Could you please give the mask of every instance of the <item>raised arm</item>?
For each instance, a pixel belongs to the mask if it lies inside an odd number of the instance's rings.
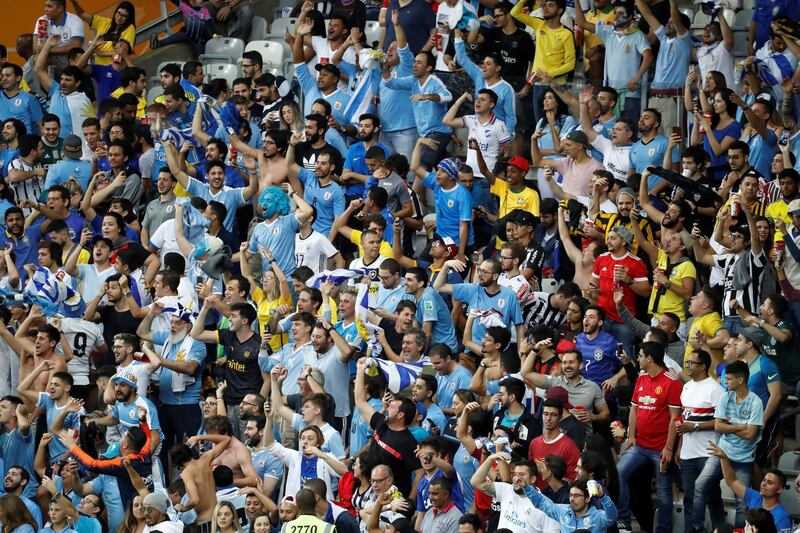
[[[362,358],[357,361],[357,369],[356,378],[354,386],[354,396],[355,404],[365,421],[369,424],[376,411],[368,402],[365,383],[365,373],[367,366],[366,358]]]
[[[587,139],[591,143],[595,141],[598,135],[593,128],[591,118],[589,117],[588,104],[593,97],[592,92],[592,87],[587,85],[582,88],[579,99],[580,105],[580,109],[579,118],[582,131],[587,135]],[[576,12],[580,11],[580,9],[576,8]]]
[[[575,23],[580,27],[584,29],[593,33],[596,33],[596,25],[586,20],[585,16],[583,12],[580,0],[575,0]],[[519,2],[522,4],[523,2]]]
[[[202,106],[206,104],[197,101],[194,112],[191,129],[192,136],[203,146],[205,147],[212,138],[204,129],[202,120],[203,114]]]
[[[458,112],[465,101],[472,101],[472,94],[465,92],[457,99],[456,99],[450,107],[442,120],[444,124],[454,128],[464,127],[463,120],[457,117]]]
[[[42,49],[36,57],[33,68],[35,74],[44,90],[49,93],[51,87],[54,81],[49,74],[48,69],[48,64],[49,54],[51,49],[57,41],[58,37],[56,36],[51,36],[46,41]]]

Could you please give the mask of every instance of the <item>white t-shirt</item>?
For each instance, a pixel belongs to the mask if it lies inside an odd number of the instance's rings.
[[[312,231],[306,238],[302,238],[298,232],[295,236],[295,253],[297,266],[308,266],[316,275],[326,269],[328,259],[334,257],[339,252],[326,236],[317,231]]]
[[[724,392],[722,387],[714,378],[708,377],[704,381],[690,381],[684,384],[681,395],[682,413],[684,421],[691,422],[702,422],[714,419],[714,412],[720,398]],[[709,441],[717,442],[719,436],[712,430],[686,432],[683,436],[680,459],[690,459],[708,456],[708,445]]]
[[[469,132],[468,136],[477,140],[482,154],[489,170],[493,170],[500,153],[501,146],[511,140],[506,124],[491,113],[489,120],[485,123],[481,123],[477,115],[467,115],[462,117],[463,123]],[[475,176],[483,176],[479,169],[477,161],[477,156],[474,150],[468,149],[466,162],[473,170]]]
[[[536,508],[527,496],[515,493],[512,484],[494,481],[495,499],[500,505],[500,516],[497,528],[501,529],[505,528],[514,533],[528,533],[532,532],[549,533],[561,533],[559,523],[550,518],[542,511]]]
[[[436,26],[437,30],[436,39],[436,45],[432,51],[436,57],[436,62],[435,71],[451,72],[449,68],[445,63],[444,60],[445,51],[447,48],[449,40],[449,31],[453,29],[453,20],[460,20],[463,10],[462,3],[458,2],[454,7],[449,6],[446,2],[441,2],[437,10],[436,17]],[[449,25],[449,30],[444,29],[445,24]]]
[[[532,293],[532,289],[527,279],[521,274],[519,274],[513,277],[510,277],[504,272],[499,275],[498,284],[503,287],[506,287],[514,291],[518,299],[521,303],[525,303]]]
[[[183,255],[178,245],[175,234],[174,219],[170,219],[162,223],[150,236],[149,242],[153,246],[158,249],[158,254],[162,261],[163,267],[163,258],[167,253],[174,252]]]
[[[726,49],[722,41],[713,45],[702,45],[697,50],[697,58],[701,79],[704,81],[709,71],[718,71],[722,73],[726,80],[728,87],[733,87],[737,84],[734,74],[734,60],[733,53]]]
[[[330,43],[326,37],[312,36],[312,47],[316,54],[308,63],[309,71],[316,77],[318,73],[316,70],[317,63],[330,63],[335,51],[331,49]],[[342,60],[354,65],[356,64],[356,56],[354,47],[349,47],[343,55]],[[338,85],[338,90],[347,90],[347,83],[340,79]]]
[[[73,357],[67,364],[69,373],[74,377],[74,385],[82,386],[89,385],[89,373],[91,365],[90,355],[93,350],[104,345],[105,341],[102,334],[103,325],[77,318],[62,318],[61,323],[61,332],[66,338],[73,351]],[[60,345],[56,348],[58,353],[62,353]]]
[[[613,174],[614,178],[626,182],[630,163],[629,155],[630,145],[622,146],[617,146],[613,145],[611,140],[599,134],[595,140],[591,143],[593,147],[603,154],[603,164],[605,168]]]
[[[81,264],[77,266],[79,273],[77,279],[80,280],[80,292],[85,302],[93,300],[99,293],[102,288],[102,284],[110,277],[117,273],[115,269],[112,265],[102,271],[98,270],[96,264]]]

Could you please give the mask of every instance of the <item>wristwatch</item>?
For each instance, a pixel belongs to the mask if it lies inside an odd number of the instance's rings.
[[[694,421],[692,431],[699,431],[699,423],[695,422]]]

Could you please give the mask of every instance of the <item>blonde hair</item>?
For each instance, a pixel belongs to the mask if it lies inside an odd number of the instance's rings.
[[[325,443],[325,438],[320,428],[315,425],[311,425],[301,430],[298,434],[298,440],[303,433],[310,431],[314,432],[317,438],[318,447],[320,447]]]
[[[219,510],[223,507],[228,507],[232,514],[232,526],[235,531],[239,532],[243,531],[236,509],[232,502],[228,501],[221,501],[214,507],[212,523],[211,533],[221,533],[222,531],[218,526],[218,520],[217,518]]]

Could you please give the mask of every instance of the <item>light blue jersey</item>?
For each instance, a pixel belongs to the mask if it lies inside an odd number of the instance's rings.
[[[75,177],[83,190],[86,190],[91,179],[91,170],[92,166],[90,162],[77,159],[67,159],[62,160],[51,166],[48,170],[45,181],[44,186],[45,191],[49,190],[51,186],[60,185],[67,182],[71,177]]]
[[[161,429],[157,410],[154,404],[148,399],[137,395],[135,402],[126,404],[117,400],[112,408],[112,416],[117,419],[122,426],[127,429],[133,427],[140,427],[138,411],[140,406],[145,408],[147,412],[147,424],[151,431],[158,431],[161,441],[164,442],[165,438],[163,431]]]
[[[650,46],[644,34],[634,26],[630,29],[623,32],[615,31],[613,25],[597,21],[596,26],[596,34],[606,47],[605,60],[605,72],[606,84],[618,90],[624,90],[628,96],[635,97],[639,96],[640,88],[638,83],[635,91],[627,92],[626,83],[636,75],[641,65],[643,50],[649,50]]]
[[[390,80],[381,79],[379,93],[379,115],[381,119],[381,131],[388,132],[402,131],[416,127],[412,102],[410,100],[411,93],[410,89],[390,88],[387,84]],[[407,77],[412,75],[411,67],[414,58],[408,47],[396,50],[400,57],[400,64],[390,73],[390,79]]]
[[[315,172],[301,167],[298,177],[304,186],[304,199],[317,210],[317,216],[312,226],[314,230],[328,236],[335,219],[345,211],[345,197],[343,189],[339,184],[332,182],[325,186],[321,186]]]
[[[61,412],[66,406],[66,401],[63,407],[57,406],[55,401],[46,393],[40,391],[36,406],[45,410],[45,415],[47,424],[47,428],[51,428],[55,420]],[[53,464],[60,459],[61,455],[67,452],[67,448],[57,439],[52,439],[48,445],[48,449],[50,458],[50,463]],[[82,407],[78,413],[69,413],[64,420],[62,427],[66,429],[80,430],[80,416],[86,414]]]
[[[227,212],[223,225],[226,230],[233,232],[235,223],[236,211],[240,206],[246,204],[243,193],[244,188],[234,188],[224,187],[215,194],[212,194],[209,185],[205,184],[194,178],[190,178],[187,190],[191,195],[203,198],[206,202],[215,201],[219,202],[225,205]]]
[[[512,342],[516,336],[515,326],[523,323],[520,306],[515,292],[505,287],[499,287],[499,291],[493,295],[489,295],[484,287],[477,284],[464,283],[453,286],[453,298],[457,300],[468,304],[468,312],[474,309],[487,310],[494,310],[500,313],[500,319],[511,328]],[[475,320],[473,327],[472,341],[480,345],[486,332],[486,326]]]
[[[425,288],[421,296],[417,301],[417,310],[414,319],[422,325],[426,322],[432,322],[432,343],[444,343],[451,347],[457,344],[455,333],[449,309],[439,293],[430,286]]]
[[[259,223],[254,229],[250,241],[250,245],[248,249],[249,253],[259,253],[258,246],[262,245],[271,250],[276,261],[288,279],[296,269],[295,248],[295,235],[300,227],[300,223],[294,212],[286,215],[277,217],[273,222],[266,221]]]
[[[447,409],[452,408],[453,400],[456,392],[460,389],[468,389],[472,376],[470,372],[464,367],[459,364],[457,364],[454,370],[448,375],[444,375],[437,373],[435,377],[437,382],[437,404],[443,409]]]
[[[159,396],[162,403],[169,405],[197,405],[200,401],[201,380],[203,365],[206,355],[205,345],[201,342],[192,340],[189,344],[188,353],[184,353],[182,343],[172,344],[166,352],[162,352],[161,356],[171,361],[198,361],[198,366],[193,376],[177,373],[162,366],[159,378]],[[152,332],[154,345],[163,345],[167,342],[169,335],[167,331]],[[178,381],[183,378],[183,392],[175,392],[173,383]]]
[[[351,97],[350,93],[344,90],[338,89],[328,95],[324,95],[318,87],[316,77],[310,72],[306,63],[294,64],[295,77],[296,75],[304,95],[304,115],[310,114],[312,105],[316,99],[324,99],[331,105],[332,115],[335,121],[340,124],[347,124],[348,122],[344,112],[349,102]]]
[[[335,411],[334,415],[338,418],[342,418],[347,417],[350,413],[350,398],[349,394],[350,382],[350,375],[348,363],[341,361],[339,351],[334,345],[326,354],[320,354],[316,352],[307,355],[306,363],[320,370],[325,377],[324,390],[333,397],[335,404]]]
[[[744,424],[758,426],[759,431],[756,437],[752,440],[745,439],[733,433],[721,433],[718,444],[731,461],[742,462],[753,462],[755,458],[755,452],[757,445],[761,438],[761,429],[764,425],[763,414],[763,404],[760,398],[750,390],[743,403],[737,403],[735,391],[727,391],[719,400],[714,413],[714,419],[722,419],[731,424]]]
[[[272,368],[278,364],[282,365],[286,369],[288,373],[286,378],[282,385],[281,391],[284,396],[288,396],[292,394],[299,394],[300,390],[297,381],[308,358],[316,357],[316,354],[310,341],[298,346],[294,343],[290,343],[285,345],[278,351],[267,357],[259,356],[258,363],[262,372],[270,372]]]
[[[771,165],[778,148],[778,139],[773,129],[766,127],[766,139],[757,133],[753,133],[747,140],[748,145],[750,149],[749,161],[750,165],[756,169],[763,176],[771,176]]]
[[[370,440],[373,434],[368,422],[363,417],[358,409],[354,410],[350,426],[350,451],[351,456],[355,456],[357,452],[361,450]],[[378,412],[382,409],[382,401],[378,398],[370,398],[367,403]]]
[[[662,135],[658,135],[646,144],[640,139],[632,145],[629,151],[629,155],[630,167],[640,174],[649,166],[662,166],[664,155],[668,147],[668,141],[666,137]],[[653,191],[651,190],[663,180],[657,176],[653,175],[648,177],[648,191]],[[680,155],[676,146],[672,151],[671,160],[674,163],[680,163]]]
[[[109,531],[117,531],[124,519],[124,515],[125,511],[121,499],[116,477],[105,474],[100,474],[90,482],[92,487],[92,493],[102,497],[104,503],[107,511]]]
[[[29,431],[27,435],[23,435],[18,429],[13,429],[11,432],[0,432],[0,457],[3,461],[2,467],[0,471],[3,480],[11,467],[20,466],[28,472],[34,472],[34,457],[35,453],[34,438],[33,434]],[[31,498],[35,498],[39,484],[36,476],[32,476],[21,495]]]
[[[472,200],[470,192],[458,182],[450,190],[444,190],[438,185],[435,171],[430,171],[422,181],[423,186],[433,191],[435,200],[437,232],[440,236],[452,238],[456,245],[460,244],[459,226],[461,222],[469,222],[469,233],[467,245],[472,245],[474,241],[474,233],[472,225]]]
[[[376,302],[376,307],[381,308],[392,314],[395,312],[397,306],[400,301],[407,298],[404,285],[401,283],[398,287],[391,289],[385,289],[382,284],[378,290],[378,294]]]
[[[40,103],[32,94],[20,89],[16,95],[12,96],[8,96],[5,91],[0,91],[0,116],[4,119],[13,118],[22,121],[28,133],[38,133],[39,129],[38,123],[42,121],[43,117],[43,112]]]
[[[95,114],[94,107],[84,92],[76,91],[68,95],[61,94],[61,87],[58,82],[53,81],[48,92],[48,96],[50,100],[49,112],[59,117],[61,126],[60,135],[63,139],[74,133],[83,139],[81,125],[85,119],[93,117]]]
[[[265,449],[263,450],[257,451],[252,454],[252,462],[260,480],[267,476],[280,480],[283,477],[284,465],[281,461],[277,459]]]
[[[653,32],[661,44],[657,56],[655,73],[651,88],[659,90],[683,88],[688,76],[688,68],[691,57],[692,45],[691,35],[688,30],[685,35],[668,38],[663,24]]]
[[[394,78],[385,83],[387,88],[398,90],[406,90],[411,92],[411,96],[420,95],[437,94],[440,102],[435,102],[431,100],[416,101],[412,106],[415,123],[420,136],[425,136],[433,132],[448,134],[452,132],[451,128],[443,124],[443,119],[452,100],[452,95],[440,78],[434,75],[430,75],[421,86],[419,80],[412,75]],[[414,61],[410,53],[403,53],[402,49],[407,51],[407,47],[399,50],[401,65],[405,62]]]
[[[492,111],[500,120],[506,124],[509,134],[513,137],[517,120],[515,106],[516,92],[510,84],[502,79],[496,84],[489,86],[483,76],[481,70],[468,56],[466,52],[463,40],[457,37],[454,42],[457,62],[473,80],[475,87],[474,94],[476,98],[480,89],[490,89],[497,95],[498,99],[497,103]]]

